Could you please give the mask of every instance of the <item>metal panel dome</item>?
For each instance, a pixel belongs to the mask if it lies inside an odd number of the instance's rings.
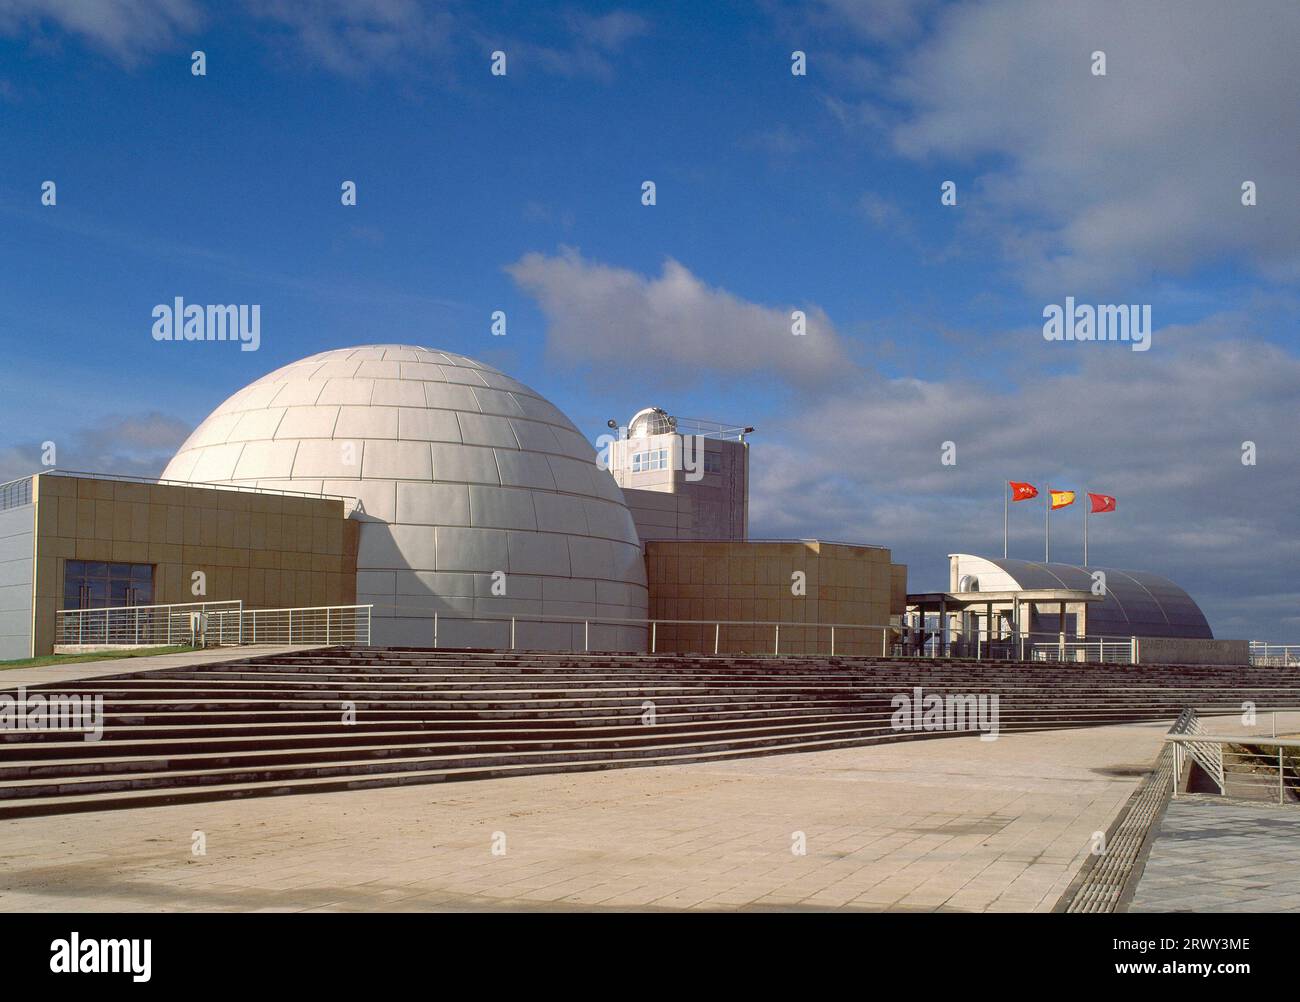
[[[409,345],[375,345],[322,352],[276,370],[229,397],[191,434],[162,474],[165,479],[266,487],[356,497],[362,506],[358,564],[358,603],[375,603],[373,633],[376,644],[431,646],[433,616],[438,611],[441,646],[504,646],[510,625],[487,617],[518,615],[645,619],[648,607],[645,574],[638,538],[619,486],[598,464],[593,448],[561,411],[528,387],[489,366],[463,356]],[[532,623],[519,619],[517,646],[538,649],[582,649],[583,625]],[[592,648],[644,649],[644,627],[592,625]]]
[[[997,558],[980,558],[958,555],[961,574],[974,574],[982,591],[1067,588],[1085,591],[1091,588],[1095,570],[1106,574],[1106,594],[1102,601],[1090,605],[1087,611],[1088,634],[1094,636],[1173,637],[1195,639],[1213,639],[1213,634],[1206,618],[1194,600],[1181,588],[1168,579],[1147,572]]]

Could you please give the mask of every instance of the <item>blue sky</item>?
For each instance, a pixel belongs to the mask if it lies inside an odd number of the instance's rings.
[[[0,336],[4,343],[0,477],[36,469],[42,440],[59,443],[61,467],[156,473],[189,430],[232,391],[281,364],[326,348],[392,341],[444,348],[489,361],[551,397],[591,437],[643,406],[756,426],[751,526],[757,536],[819,536],[891,545],[919,589],[946,583],[946,553],[1000,548],[1000,484],[1010,478],[1116,494],[1121,510],[1093,523],[1093,562],[1167,573],[1201,600],[1218,635],[1300,641],[1296,524],[1300,208],[1295,177],[1298,16],[1294,3],[1258,1],[1235,13],[1210,3],[1056,4],[1034,0],[675,4],[445,4],[384,0],[242,3],[193,0],[0,0]],[[262,348],[153,342],[151,309],[178,296],[195,303],[260,303]],[[1044,342],[1041,310],[1072,295],[1078,302],[1151,304],[1152,348]],[[1041,557],[1041,511],[1015,511],[1013,555]],[[1077,506],[1058,522],[1056,556],[1077,561]],[[809,314],[808,339],[788,335],[790,310]],[[341,181],[357,181],[358,205],[340,205]],[[509,335],[491,337],[489,316],[507,312]],[[1241,206],[1241,181],[1257,182],[1258,205]],[[40,184],[57,182],[58,205],[41,206]],[[807,76],[790,74],[793,50],[807,52]],[[940,184],[955,181],[958,205],[940,205]],[[507,53],[506,77],[488,72],[495,49]],[[190,74],[192,50],[206,53],[207,76]],[[658,205],[640,202],[644,180],[656,181]],[[939,463],[944,441],[957,443],[957,465]],[[1240,463],[1244,441],[1257,443],[1258,465]],[[1095,50],[1107,52],[1106,76],[1090,72]]]

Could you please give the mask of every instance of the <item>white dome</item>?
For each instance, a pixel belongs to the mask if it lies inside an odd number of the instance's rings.
[[[635,414],[629,423],[628,438],[635,439],[655,435],[672,433],[676,428],[676,420],[670,416],[662,408],[652,407],[643,409]]]
[[[468,357],[413,346],[377,345],[327,351],[282,367],[238,391],[213,411],[181,447],[162,475],[166,480],[247,485],[355,497],[361,504],[357,602],[374,604],[373,641],[382,645],[432,646],[434,611],[438,612],[440,646],[504,647],[509,644],[509,624],[494,617],[517,615],[645,619],[648,607],[644,564],[637,534],[621,491],[608,471],[598,466],[593,448],[561,411],[520,382]],[[583,649],[583,626],[518,620],[516,642],[523,649]],[[592,649],[645,649],[645,629],[592,624]],[[494,572],[504,572],[505,595],[493,594]]]

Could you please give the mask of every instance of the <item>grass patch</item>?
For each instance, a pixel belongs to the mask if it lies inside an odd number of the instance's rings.
[[[176,645],[121,651],[108,651],[71,655],[52,655],[18,660],[0,661],[0,671],[17,668],[54,666],[96,661],[125,659],[148,656],[196,651],[198,648],[182,645]]]

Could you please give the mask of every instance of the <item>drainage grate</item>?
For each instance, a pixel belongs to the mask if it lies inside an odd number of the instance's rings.
[[[1081,870],[1053,910],[1059,912],[1105,913],[1122,910],[1130,899],[1148,849],[1151,833],[1167,807],[1173,780],[1173,755],[1167,746],[1160,753],[1152,770],[1130,797],[1121,814],[1106,833],[1107,851],[1102,855],[1089,856]]]

